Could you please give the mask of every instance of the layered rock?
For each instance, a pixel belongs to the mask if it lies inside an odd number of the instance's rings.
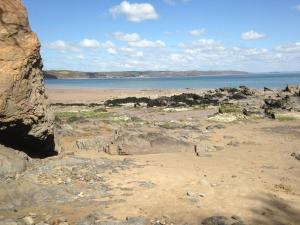
[[[7,146],[23,150],[30,153],[39,154],[39,151],[53,149],[53,128],[51,120],[48,113],[47,99],[43,82],[42,67],[42,62],[40,54],[40,44],[35,33],[32,32],[29,24],[26,10],[21,0],[1,0],[0,3],[0,142]]]

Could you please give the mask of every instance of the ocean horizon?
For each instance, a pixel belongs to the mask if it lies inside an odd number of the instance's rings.
[[[45,79],[45,83],[46,87],[51,88],[112,88],[139,89],[143,88],[154,89],[167,89],[190,88],[203,88],[236,87],[243,85],[253,88],[261,88],[265,87],[274,88],[281,88],[287,85],[295,85],[300,84],[300,73],[258,73],[256,74],[234,75],[214,75],[192,76],[161,77],[140,77],[108,78],[98,78],[76,79]]]

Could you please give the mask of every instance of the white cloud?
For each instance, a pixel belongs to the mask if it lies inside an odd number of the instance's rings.
[[[81,50],[77,47],[62,40],[59,40],[55,41],[51,43],[45,45],[46,48],[62,51],[62,52],[69,51],[79,51]]]
[[[159,40],[155,41],[143,40],[139,40],[141,41],[132,42],[128,42],[129,46],[141,48],[162,48],[166,47],[166,45],[163,41]]]
[[[190,34],[194,36],[198,36],[204,34],[206,31],[206,29],[202,29],[204,28],[200,29],[195,29],[191,31],[190,30]]]
[[[131,3],[125,0],[118,5],[114,6],[115,7],[110,8],[109,12],[115,17],[119,15],[125,15],[129,21],[134,22],[141,22],[145,20],[151,20],[158,19],[159,17],[154,7],[149,3]]]
[[[114,35],[116,39],[126,42],[130,47],[145,48],[162,48],[166,47],[166,44],[162,41],[160,40],[152,41],[144,39],[141,39],[139,34],[135,33],[123,34],[125,33],[119,32],[115,32]]]
[[[285,45],[283,45],[276,47],[276,49],[278,52],[285,53],[299,53],[300,55],[300,42],[298,42],[294,43]]]
[[[212,39],[198,39],[200,40],[192,41],[194,42],[188,44],[180,43],[179,43],[178,47],[188,50],[191,52],[194,51],[203,51],[201,52],[208,51],[213,51],[224,50],[224,48],[221,43]]]
[[[120,50],[126,54],[126,55],[136,57],[143,57],[143,55],[144,55],[142,51],[138,51],[132,48],[124,47],[123,46]]]
[[[85,56],[81,54],[77,55],[76,56],[77,59],[81,59],[81,60],[85,59]]]
[[[250,31],[242,33],[241,38],[245,40],[256,40],[261,39],[265,37],[265,34],[256,32],[257,31],[251,30]]]
[[[139,34],[135,33],[125,34],[121,32],[115,32],[114,34],[115,38],[121,41],[130,42],[135,42],[140,40],[140,38]]]
[[[81,47],[88,48],[100,48],[100,43],[96,40],[92,39],[88,39],[86,38],[79,42],[79,46]]]
[[[94,39],[88,39],[86,38],[81,41],[80,41],[78,45],[83,48],[90,48],[94,49],[98,48],[102,48],[106,49],[106,51],[110,54],[115,54],[117,53],[116,46],[111,41],[107,41],[103,43],[101,43]]]
[[[106,42],[100,44],[100,47],[107,49],[110,48],[115,48],[115,47],[114,43],[110,41],[106,41]]]
[[[117,50],[114,48],[108,48],[106,49],[109,54],[117,54]]]

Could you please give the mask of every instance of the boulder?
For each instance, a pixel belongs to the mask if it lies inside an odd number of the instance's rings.
[[[2,145],[0,145],[0,178],[7,177],[12,177],[19,173],[23,172],[26,168],[28,159],[27,158],[25,154],[21,152],[15,151]]]
[[[1,0],[0,3],[0,143],[13,148],[21,150],[33,155],[46,154],[54,149],[53,125],[49,113],[43,80],[42,67],[42,62],[40,54],[40,44],[35,33],[32,32],[29,24],[26,10],[21,0]]]

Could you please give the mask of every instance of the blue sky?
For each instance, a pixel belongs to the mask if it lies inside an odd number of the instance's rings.
[[[242,70],[254,72],[263,71],[291,71],[300,70],[300,0],[201,0],[75,0],[23,0],[29,12],[29,19],[33,30],[37,33],[42,45],[42,53],[45,69],[64,69],[90,71],[150,70]]]

